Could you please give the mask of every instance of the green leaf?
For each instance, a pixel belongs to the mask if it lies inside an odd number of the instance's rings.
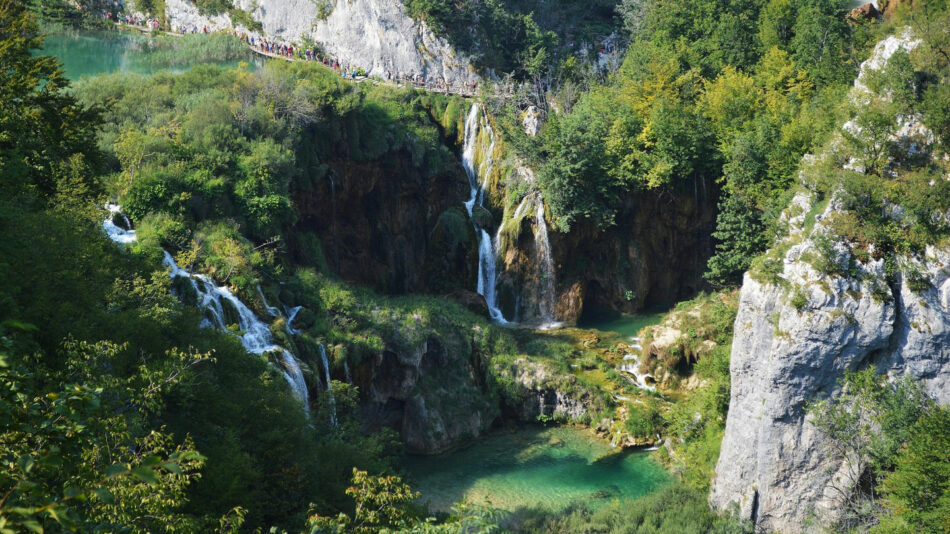
[[[74,487],[67,487],[64,491],[65,498],[70,499],[74,498],[82,493],[83,491],[82,489]]]
[[[123,464],[113,464],[106,469],[106,478],[113,478],[117,476],[125,474],[129,472],[129,467]]]
[[[156,484],[160,481],[157,474],[153,469],[145,467],[138,467],[132,470],[132,474],[137,478],[149,484]]]
[[[162,465],[168,471],[175,474],[180,475],[182,474],[182,470],[178,464],[174,462],[167,462]]]
[[[39,534],[43,534],[44,530],[40,524],[35,521],[25,521],[22,525],[31,531]]]
[[[107,504],[112,504],[114,501],[114,497],[108,489],[104,488],[96,488],[91,491],[97,495],[100,500]]]
[[[34,466],[34,460],[31,456],[27,455],[21,455],[18,460],[18,465],[22,471],[26,472],[30,472]]]

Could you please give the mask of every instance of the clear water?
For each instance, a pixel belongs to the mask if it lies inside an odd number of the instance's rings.
[[[150,56],[148,44],[151,37],[128,32],[110,31],[84,31],[53,33],[46,36],[43,48],[38,54],[57,56],[62,63],[67,77],[72,80],[103,74],[125,72],[148,75],[164,70],[175,72],[182,72],[192,65],[169,68],[167,64],[156,61]],[[205,63],[228,67],[238,66],[238,61],[224,62],[209,61]],[[247,60],[253,68],[258,63],[249,50]]]
[[[567,427],[544,428],[529,428],[484,438],[468,448],[441,456],[407,458],[405,465],[410,483],[422,493],[421,502],[427,502],[433,511],[448,511],[455,502],[487,503],[495,507],[512,511],[522,507],[540,507],[557,512],[578,500],[594,508],[613,499],[636,498],[657,490],[670,481],[670,475],[644,451],[619,451],[585,431]]]
[[[607,319],[587,321],[578,325],[581,328],[599,330],[605,332],[614,332],[626,338],[636,337],[641,329],[648,326],[659,324],[666,313],[660,312],[658,313],[650,313],[631,315],[623,315],[616,317]]]

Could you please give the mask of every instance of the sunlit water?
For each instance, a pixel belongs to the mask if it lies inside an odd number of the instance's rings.
[[[149,75],[164,70],[175,72],[183,72],[195,64],[170,66],[158,60],[149,52],[149,43],[152,38],[148,35],[122,31],[89,31],[85,30],[48,34],[45,39],[43,48],[35,53],[57,56],[62,63],[66,76],[72,80],[78,80],[83,77],[120,72],[124,72]],[[262,61],[249,51],[245,60],[253,69]],[[222,62],[209,61],[203,63],[229,67],[238,66],[238,61]],[[196,64],[203,64],[200,60]]]
[[[631,338],[636,337],[641,329],[645,327],[657,324],[661,321],[665,313],[644,313],[646,314],[627,315],[606,319],[584,322],[578,325],[580,328],[599,330],[605,332],[614,332],[626,338]]]
[[[669,482],[669,474],[644,451],[619,451],[585,431],[566,427],[548,428],[529,428],[484,438],[470,447],[445,455],[433,457],[409,457],[406,466],[412,486],[422,493],[421,502],[428,502],[432,510],[448,511],[453,503],[460,501],[487,504],[510,511],[525,507],[539,507],[556,512],[578,500],[594,508],[613,499],[635,498],[651,493]]]

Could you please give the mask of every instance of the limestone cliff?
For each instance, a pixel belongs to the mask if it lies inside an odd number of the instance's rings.
[[[823,206],[812,192],[799,192],[782,218],[790,231],[770,252],[773,269],[746,275],[742,287],[731,358],[732,391],[728,417],[711,497],[712,504],[722,510],[737,502],[743,517],[753,520],[759,529],[786,532],[810,531],[832,523],[841,515],[840,492],[846,464],[828,451],[827,442],[806,415],[806,403],[838,394],[838,382],[845,372],[872,366],[891,377],[908,375],[920,381],[926,391],[940,403],[950,403],[950,245],[927,246],[924,255],[877,257],[873,253],[861,260],[850,253],[856,244],[836,235],[831,221],[846,208],[837,192]],[[896,49],[914,47],[913,39],[892,37],[880,43],[864,69],[881,67]],[[902,117],[902,135],[922,129],[914,117]],[[906,214],[897,206],[890,207],[897,225]],[[918,151],[929,137],[918,135],[911,141]],[[851,98],[861,98],[863,87],[860,77]]]
[[[468,59],[458,55],[444,39],[438,37],[423,24],[410,19],[399,0],[235,0],[235,6],[250,13],[251,17],[262,24],[264,37],[291,43],[312,39],[344,66],[361,67],[370,75],[384,78],[388,72],[394,77],[409,76],[420,76],[428,80],[444,80],[450,84],[469,84],[478,79]],[[186,0],[166,0],[166,16],[169,24],[174,28],[208,27],[213,30],[230,28],[234,25],[227,15],[206,16],[199,13],[193,2]]]

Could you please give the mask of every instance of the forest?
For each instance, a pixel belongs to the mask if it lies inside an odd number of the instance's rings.
[[[452,513],[433,512],[418,504],[418,494],[403,478],[404,443],[388,428],[367,431],[358,387],[337,379],[305,410],[287,387],[273,354],[248,354],[235,333],[200,327],[207,318],[187,284],[166,275],[165,251],[186,271],[203,273],[263,312],[269,301],[304,307],[293,323],[277,317],[269,330],[315,374],[325,348],[338,375],[389,347],[411,349],[432,335],[486,368],[484,390],[458,394],[504,405],[520,401],[508,370],[514,361],[536,350],[563,371],[583,349],[566,341],[548,342],[500,326],[435,292],[397,296],[347,282],[330,268],[332,253],[313,232],[300,229],[299,199],[326,185],[340,160],[364,168],[398,162],[408,172],[395,180],[435,182],[455,177],[469,103],[459,97],[381,86],[348,84],[322,65],[272,61],[263,68],[203,66],[148,75],[121,73],[69,81],[56,58],[40,52],[47,25],[100,25],[64,3],[0,1],[0,532],[630,532],[752,532],[734,513],[717,514],[707,503],[730,400],[729,355],[743,274],[776,281],[779,258],[768,250],[785,231],[782,214],[794,194],[806,188],[826,201],[838,193],[845,200],[834,230],[852,241],[854,260],[883,259],[893,278],[898,254],[914,254],[950,238],[950,189],[945,162],[916,157],[890,142],[902,116],[917,114],[944,147],[950,140],[950,6],[939,0],[904,5],[882,22],[846,19],[848,3],[835,0],[644,0],[563,2],[557,14],[544,14],[541,2],[405,0],[407,12],[477,58],[475,65],[526,83],[513,99],[485,97],[509,151],[534,168],[553,228],[565,235],[582,220],[610,229],[622,204],[634,191],[689,192],[699,183],[716,183],[721,190],[704,292],[669,311],[687,317],[678,347],[663,364],[674,375],[687,363],[703,385],[673,402],[656,395],[621,417],[599,396],[602,411],[576,423],[593,427],[601,416],[616,418],[631,437],[675,436],[656,453],[676,480],[653,495],[592,508],[580,502],[561,512],[529,509],[511,513],[483,505],[458,504]],[[809,412],[834,443],[854,457],[865,492],[853,502],[839,532],[950,532],[950,409],[939,406],[910,381],[887,382],[860,370],[842,380],[843,398],[810,403]],[[924,42],[913,53],[899,52],[865,84],[888,98],[866,104],[847,97],[861,66],[878,40],[907,26]],[[613,73],[573,55],[570,46],[612,26],[618,27],[627,50]],[[104,204],[116,200],[135,225],[137,240],[121,248],[103,235]],[[202,52],[230,60],[235,38],[216,35]],[[520,117],[528,104],[545,118],[537,137],[525,134]],[[880,206],[897,198],[914,219],[899,225]],[[803,165],[803,156],[843,147],[836,160]],[[814,262],[832,275],[843,268],[826,253]],[[847,120],[874,136],[835,134]],[[717,347],[696,362],[686,356],[708,341]],[[203,2],[203,10],[233,10],[231,2]],[[850,156],[865,172],[838,168]],[[583,17],[567,31],[564,20]]]

